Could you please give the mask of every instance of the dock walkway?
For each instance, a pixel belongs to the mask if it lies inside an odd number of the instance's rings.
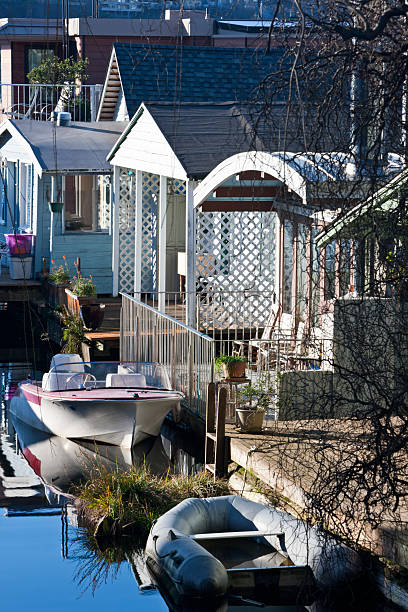
[[[225,424],[226,453],[230,460],[246,470],[283,499],[285,504],[296,512],[309,518],[313,513],[313,499],[325,500],[325,494],[329,498],[339,485],[336,475],[349,465],[351,470],[360,465],[358,458],[370,452],[370,425],[363,421],[326,419],[313,421],[276,421],[259,434],[240,433],[233,424]],[[350,481],[348,491],[344,488],[344,500],[340,493],[333,506],[327,506],[332,531],[358,542],[377,556],[385,558],[408,568],[408,504],[403,498],[397,510],[381,512],[378,528],[371,527],[367,521],[364,506],[364,491]]]

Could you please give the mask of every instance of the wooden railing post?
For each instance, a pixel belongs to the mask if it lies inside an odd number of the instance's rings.
[[[213,382],[208,384],[207,391],[206,414],[206,419],[205,423],[206,427],[205,455],[205,465],[212,463],[213,456],[213,452],[210,451],[209,446],[210,440],[207,434],[214,434],[215,430],[215,410],[216,390],[216,386]]]
[[[218,397],[216,419],[216,432],[215,455],[215,476],[223,476],[225,471],[225,421],[227,398],[227,390],[224,386],[219,389]]]

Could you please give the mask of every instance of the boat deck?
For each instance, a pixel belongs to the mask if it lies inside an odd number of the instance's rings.
[[[91,401],[96,400],[101,401],[106,400],[110,401],[115,400],[133,400],[137,399],[144,400],[165,398],[169,398],[170,391],[157,389],[133,388],[104,387],[92,389],[76,389],[53,391],[43,391],[40,383],[37,384],[23,384],[24,392],[28,400],[38,403],[41,398],[53,399],[54,398],[59,400],[66,399],[84,400]]]

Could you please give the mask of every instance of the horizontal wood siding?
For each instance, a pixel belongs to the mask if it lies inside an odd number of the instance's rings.
[[[186,174],[184,169],[175,155],[171,147],[148,111],[146,109],[119,148],[111,162],[114,165],[140,170],[169,177],[177,178],[182,180],[186,179]]]
[[[70,233],[55,237],[53,247],[52,258],[57,264],[62,263],[64,254],[73,274],[75,270],[72,263],[80,256],[81,264],[81,274],[85,277],[92,275],[98,294],[112,294],[112,236],[104,233],[86,233],[79,232],[75,233]]]

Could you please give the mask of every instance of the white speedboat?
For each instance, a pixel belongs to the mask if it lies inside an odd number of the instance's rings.
[[[171,390],[168,376],[164,367],[158,363],[134,362],[100,362],[84,363],[79,355],[71,354],[58,354],[52,358],[50,371],[43,375],[42,381],[25,381],[20,383],[10,405],[11,413],[31,426],[50,433],[70,439],[91,440],[130,448],[150,436],[157,436],[166,415],[172,410],[175,417],[179,414],[183,393]]]

